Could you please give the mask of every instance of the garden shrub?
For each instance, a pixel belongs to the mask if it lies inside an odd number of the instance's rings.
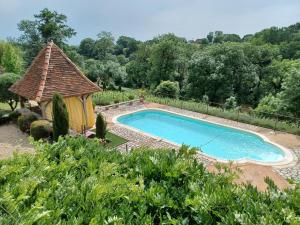
[[[53,130],[52,126],[50,122],[46,120],[39,120],[32,122],[30,128],[30,135],[36,140],[47,138],[51,138],[53,134]]]
[[[170,149],[154,149],[144,148],[136,149],[127,154],[123,154],[116,150],[104,148],[98,140],[81,137],[73,138],[67,137],[53,144],[45,143],[36,143],[36,154],[16,155],[10,159],[0,161],[0,224],[229,224],[300,224],[300,186],[296,182],[295,187],[281,191],[268,179],[269,188],[264,192],[260,192],[254,187],[248,184],[238,185],[233,182],[235,174],[225,167],[224,173],[213,174],[208,172],[203,165],[198,162],[190,150],[185,147],[178,152]]]
[[[21,114],[18,110],[16,110],[12,111],[9,115],[9,116],[12,122],[13,121],[15,124],[17,122],[18,118]]]
[[[162,81],[156,88],[154,92],[155,95],[162,97],[177,98],[179,95],[179,91],[180,91],[178,82],[166,81]]]
[[[107,124],[102,114],[100,112],[97,116],[96,121],[96,137],[101,139],[105,139],[106,134],[107,130]]]
[[[31,123],[37,120],[38,120],[38,118],[37,114],[33,113],[29,113],[27,114],[26,114],[19,116],[17,122],[19,129],[23,132],[28,132],[30,131],[30,127]]]
[[[226,109],[235,109],[237,106],[236,98],[234,96],[230,96],[232,97],[227,98],[224,105]]]
[[[52,101],[53,107],[52,105],[53,124],[53,137],[54,141],[57,141],[59,137],[60,136],[64,136],[68,134],[69,130],[69,118],[66,106],[61,95],[57,93],[56,92],[53,96]]]
[[[105,105],[109,105],[113,103],[114,103],[115,100],[118,100],[120,102],[122,102],[130,100],[132,97],[133,95],[133,99],[138,97],[138,92],[134,91],[125,91],[121,92],[115,91],[101,91],[103,92],[98,92],[93,94],[93,103],[96,105],[104,106]]]
[[[7,123],[11,120],[9,116],[9,111],[5,110],[0,110],[0,125]]]

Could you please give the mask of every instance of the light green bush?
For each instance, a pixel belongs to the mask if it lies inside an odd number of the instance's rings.
[[[32,122],[30,128],[30,135],[36,140],[47,138],[51,138],[53,134],[53,130],[52,126],[50,122],[46,120],[39,120]]]
[[[154,92],[155,95],[161,97],[177,98],[179,95],[179,91],[180,91],[178,82],[166,81],[162,81],[156,88]]]

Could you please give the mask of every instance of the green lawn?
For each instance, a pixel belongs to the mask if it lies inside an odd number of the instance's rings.
[[[105,144],[105,147],[113,148],[125,143],[129,141],[121,137],[110,132],[107,132],[106,135],[106,139],[109,140],[109,143]],[[91,131],[95,132],[95,129],[94,129]]]
[[[9,105],[5,103],[0,102],[0,110],[11,110]]]
[[[125,139],[112,133],[108,132],[107,132],[106,136],[106,140],[107,138],[110,142],[104,145],[107,147],[111,147],[110,148],[116,147],[127,142],[128,140]]]

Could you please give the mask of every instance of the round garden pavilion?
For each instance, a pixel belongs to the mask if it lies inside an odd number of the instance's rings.
[[[49,120],[52,120],[52,98],[54,93],[58,93],[62,95],[68,111],[70,128],[78,132],[81,132],[94,126],[95,120],[91,94],[102,90],[99,87],[88,79],[66,55],[60,48],[51,41],[43,48],[35,58],[23,77],[23,78],[11,86],[9,90],[20,96],[21,108],[25,100],[35,101],[41,109],[42,117]]]

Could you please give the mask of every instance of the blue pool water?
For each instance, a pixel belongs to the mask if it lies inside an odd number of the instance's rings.
[[[132,127],[152,135],[158,136],[162,138],[178,144],[186,144],[193,147],[198,147],[206,154],[215,158],[228,160],[249,159],[264,162],[274,162],[282,160],[285,157],[283,151],[277,147],[265,141],[260,137],[254,134],[236,129],[231,128],[175,114],[159,110],[145,110],[119,117],[117,121],[128,126]]]

